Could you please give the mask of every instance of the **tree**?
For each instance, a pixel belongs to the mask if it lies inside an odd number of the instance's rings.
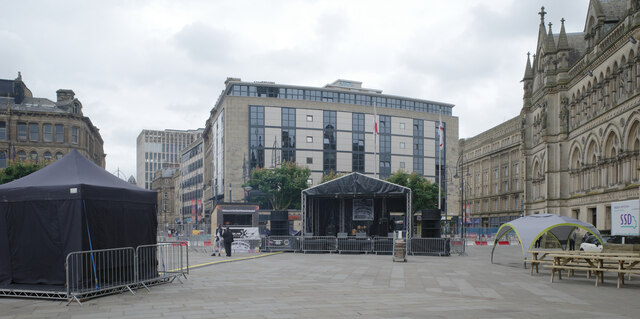
[[[256,200],[260,206],[264,207],[268,202],[274,210],[284,210],[289,208],[300,209],[301,190],[308,188],[307,182],[311,172],[309,168],[301,168],[294,162],[284,162],[281,166],[273,169],[253,169],[250,180],[242,186],[250,186],[254,189],[263,193],[265,195]]]
[[[18,161],[10,163],[6,168],[0,170],[0,184],[4,184],[23,177],[29,175],[45,166],[40,164],[27,163]]]
[[[323,183],[336,179],[336,178],[344,176],[344,174],[342,173],[337,173],[332,170],[329,173],[325,174],[323,174],[321,181],[321,183]]]
[[[415,172],[410,174],[399,170],[388,178],[387,181],[393,183],[410,188],[412,192],[412,206],[413,212],[424,209],[438,209],[438,185],[429,181]]]

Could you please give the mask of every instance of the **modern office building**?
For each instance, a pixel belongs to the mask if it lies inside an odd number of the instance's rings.
[[[313,87],[279,84],[271,82],[245,82],[237,78],[228,78],[225,82],[226,86],[210,113],[204,132],[204,170],[205,209],[210,211],[215,202],[238,202],[244,200],[245,193],[242,186],[255,168],[273,168],[285,161],[293,161],[312,170],[308,185],[315,185],[320,182],[323,174],[333,171],[339,173],[359,172],[372,176],[384,178],[399,170],[418,173],[436,183],[440,177],[438,170],[442,172],[441,180],[446,180],[445,162],[448,167],[455,166],[456,155],[451,150],[457,146],[458,132],[458,118],[452,115],[452,104],[384,94],[380,90],[363,88],[361,82],[344,80],[338,80],[323,87]],[[440,117],[444,125],[443,150],[440,163],[438,125]],[[456,190],[448,194],[457,203]]]
[[[176,130],[168,129],[166,130],[144,130],[137,136],[136,157],[136,163],[137,185],[151,190],[151,184],[154,178],[154,174],[157,170],[165,168],[175,168],[179,167],[180,161],[180,152],[186,147],[202,136],[203,129],[187,130]]]
[[[9,161],[27,161],[35,163],[48,163],[62,157],[71,150],[75,149],[99,166],[105,168],[105,156],[103,148],[103,141],[98,128],[94,126],[89,118],[82,114],[83,105],[75,96],[73,90],[61,89],[57,91],[57,98],[55,102],[48,99],[35,97],[23,81],[20,72],[15,80],[0,79],[0,168],[5,168]]]
[[[179,182],[178,195],[180,199],[180,213],[181,223],[200,223],[204,221],[203,207],[204,165],[203,140],[202,135],[180,152]]]
[[[562,18],[559,33],[553,33],[550,22],[547,30],[544,7],[539,13],[541,17],[535,54],[527,57],[523,81],[524,93],[520,116],[485,132],[460,144],[465,160],[477,165],[472,168],[474,181],[480,171],[479,184],[471,183],[475,189],[469,200],[473,204],[471,218],[480,218],[490,224],[491,218],[515,215],[520,208],[516,206],[520,187],[518,183],[523,182],[524,214],[553,213],[572,217],[591,223],[604,232],[611,230],[611,202],[639,199],[640,127],[640,46],[640,5],[638,1],[614,0],[590,0],[583,31],[567,33]],[[520,137],[515,134],[518,120]],[[486,158],[491,164],[480,166]],[[516,164],[520,175],[514,176]],[[508,190],[501,185],[509,181]],[[484,191],[485,185],[489,187],[488,193]]]

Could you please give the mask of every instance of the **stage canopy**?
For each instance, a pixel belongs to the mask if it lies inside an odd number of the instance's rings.
[[[36,172],[22,178],[0,186],[0,285],[21,284],[37,284],[60,285],[65,283],[65,258],[70,252],[135,246],[156,243],[157,222],[156,217],[157,192],[146,190],[122,180],[86,159],[77,150],[71,150],[67,155]]]
[[[411,211],[411,189],[359,173],[355,172],[307,189],[302,191],[302,212],[303,234],[307,235],[311,233],[317,236],[329,235],[334,236],[339,233],[350,234],[355,231],[365,233],[369,236],[387,236],[388,232],[396,227],[411,229],[411,218],[407,218]]]
[[[596,236],[602,244],[602,239],[600,233],[593,225],[570,217],[551,214],[536,214],[519,218],[503,224],[498,230],[494,240],[494,244],[491,255],[493,261],[493,253],[497,244],[500,239],[512,231],[516,233],[521,245],[523,256],[526,260],[526,255],[536,240],[547,232],[553,236],[559,243],[566,243],[573,232],[580,228]]]

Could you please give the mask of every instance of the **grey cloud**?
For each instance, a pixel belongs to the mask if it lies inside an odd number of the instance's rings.
[[[232,44],[227,35],[224,31],[218,30],[200,22],[186,26],[174,36],[175,43],[182,49],[186,51],[189,56],[198,62],[212,63],[215,64],[228,62],[231,58],[230,53],[232,50],[231,46]]]

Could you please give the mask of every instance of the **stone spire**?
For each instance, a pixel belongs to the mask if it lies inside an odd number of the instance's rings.
[[[527,52],[527,61],[526,63],[524,76],[523,80],[533,79],[533,72],[530,60],[530,52]]]
[[[544,15],[547,13],[544,11],[544,7],[541,7],[541,11],[538,13],[541,17],[541,20],[539,28],[538,40],[538,44],[537,48],[540,48],[544,45],[546,37],[546,29],[544,21]]]
[[[561,28],[558,41],[557,48],[558,51],[565,50],[569,50],[569,46],[564,24],[565,19],[563,17],[561,20]]]
[[[551,53],[556,52],[556,48],[554,39],[553,38],[552,28],[552,23],[549,23],[549,29],[548,34],[546,38],[545,45],[544,50],[545,48],[545,53]]]

